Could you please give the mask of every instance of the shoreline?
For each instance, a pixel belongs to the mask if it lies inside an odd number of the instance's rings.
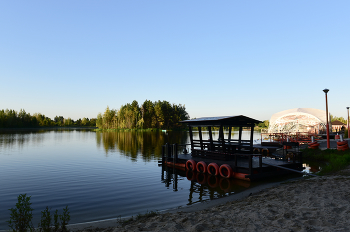
[[[228,196],[212,200],[210,200],[196,204],[187,206],[173,208],[160,211],[156,211],[159,215],[168,214],[187,213],[191,213],[199,211],[205,210],[225,204],[229,202],[239,201],[244,199],[254,194],[256,194],[267,189],[275,187],[287,182],[298,180],[304,177],[298,177],[296,178],[292,178],[287,180],[269,183],[264,184],[256,186],[238,193]],[[130,216],[128,217],[116,218],[90,222],[70,224],[66,227],[73,231],[79,232],[84,231],[112,231],[115,229],[119,229],[115,231],[119,231],[120,227],[120,222],[125,221],[136,216]]]
[[[112,220],[108,222],[97,222],[89,224],[71,225],[68,227],[73,231],[154,231],[310,231],[350,231],[350,222],[348,218],[350,214],[350,166],[345,169],[338,172],[332,175],[308,178],[309,177],[298,178],[283,182],[273,183],[262,186],[258,186],[238,194],[187,207],[176,209],[172,209],[161,212],[157,215],[148,217],[140,217],[139,219],[126,222],[122,225],[118,219]]]

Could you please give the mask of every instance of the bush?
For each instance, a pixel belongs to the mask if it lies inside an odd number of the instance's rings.
[[[31,222],[32,218],[32,213],[33,209],[31,208],[31,204],[30,200],[31,196],[27,197],[26,194],[20,194],[18,197],[18,202],[16,203],[16,207],[14,208],[9,209],[11,212],[10,220],[8,221],[7,221],[9,226],[14,232],[18,231],[19,232],[24,232],[28,230],[33,231],[33,227]]]
[[[50,209],[49,207],[46,207],[44,211],[41,211],[41,219],[39,224],[37,230],[34,229],[32,222],[32,217],[33,219],[32,213],[33,209],[31,208],[31,204],[30,200],[31,196],[27,197],[27,194],[20,194],[18,197],[18,203],[16,203],[16,207],[9,209],[11,211],[10,220],[8,221],[8,225],[12,230],[14,232],[19,232],[36,231],[45,232],[56,231],[54,232],[61,231],[68,231],[66,227],[70,219],[69,210],[67,205],[63,210],[63,214],[61,215],[58,214],[58,210],[55,211],[54,218],[54,223],[52,226],[52,219]],[[60,218],[61,226],[58,221]]]

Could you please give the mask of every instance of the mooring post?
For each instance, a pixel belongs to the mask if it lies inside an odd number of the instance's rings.
[[[252,163],[252,159],[253,155],[249,155],[249,172],[251,176],[253,174],[253,170],[252,165],[253,167]]]
[[[259,171],[261,174],[262,170],[262,154],[259,154]]]
[[[174,179],[174,183],[173,187],[174,191],[178,191],[178,178],[175,167],[173,170]]]
[[[177,164],[178,158],[178,144],[176,143],[174,144],[173,145],[173,150],[174,164],[174,166],[176,162]]]
[[[169,159],[169,145],[167,142],[165,146],[166,146],[165,150],[166,148],[166,160],[168,163]]]
[[[162,164],[164,164],[165,158],[165,145],[163,145],[162,148]]]

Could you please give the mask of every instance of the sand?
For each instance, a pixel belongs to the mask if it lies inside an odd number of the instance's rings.
[[[114,220],[99,224],[94,223],[89,225],[85,224],[83,229],[74,226],[70,229],[77,231],[350,231],[350,165],[348,168],[332,175],[319,177],[304,178],[283,183],[275,184],[264,189],[258,189],[248,190],[239,196],[233,196],[237,199],[229,198],[223,200],[213,201],[184,209],[173,210],[156,215],[152,217],[138,219],[123,223],[118,220]]]

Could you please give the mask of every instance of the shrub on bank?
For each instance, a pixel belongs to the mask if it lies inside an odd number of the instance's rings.
[[[41,220],[39,224],[37,229],[34,228],[32,221],[33,216],[32,213],[33,209],[31,208],[31,204],[30,200],[31,196],[27,197],[27,194],[20,194],[18,197],[18,201],[16,204],[15,208],[8,209],[11,211],[9,222],[7,221],[8,225],[12,230],[14,232],[41,231],[45,232],[56,231],[54,232],[61,231],[68,231],[66,226],[70,220],[69,210],[67,205],[63,210],[63,214],[61,215],[58,214],[58,210],[55,211],[54,215],[54,221],[52,225],[52,219],[50,209],[48,206],[44,211],[41,211]]]

